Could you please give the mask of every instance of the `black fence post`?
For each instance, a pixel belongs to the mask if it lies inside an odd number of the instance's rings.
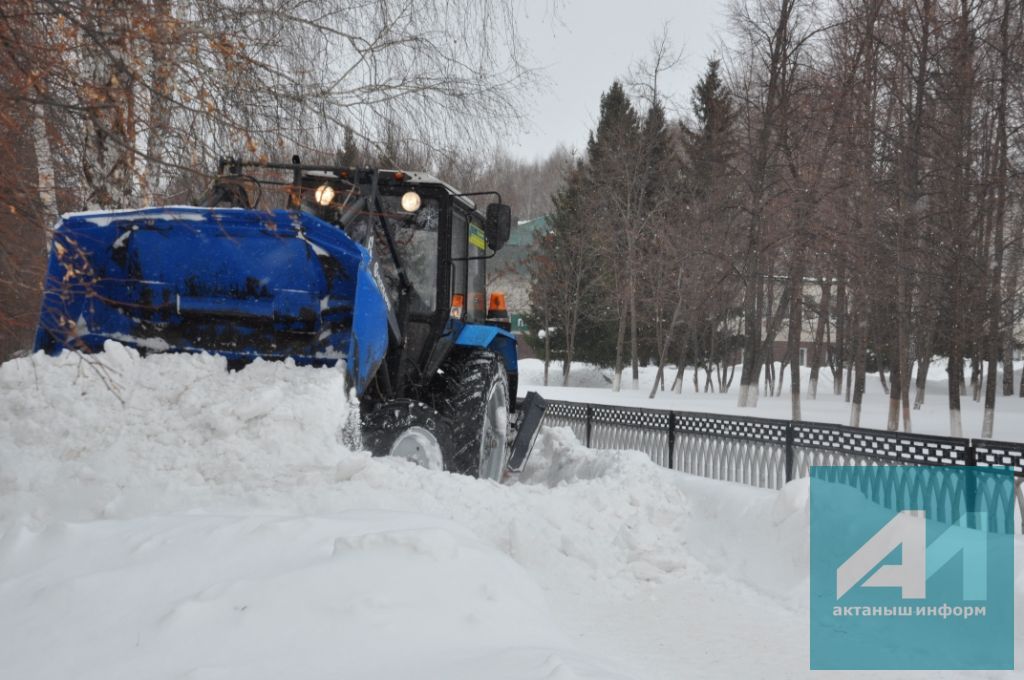
[[[789,482],[793,480],[794,459],[794,425],[792,421],[786,422],[785,439],[785,457],[784,461],[785,467],[785,481]]]
[[[668,417],[668,468],[675,470],[675,446],[676,414],[674,411],[670,411]]]
[[[972,529],[977,529],[976,517],[977,487],[977,476],[976,472],[977,464],[977,451],[973,440],[967,440],[965,452],[965,465],[970,468],[967,472],[964,491],[965,497],[965,510],[967,514],[968,527]],[[995,519],[990,518],[990,527]]]
[[[591,445],[592,422],[593,418],[593,407],[589,403],[586,407],[586,420],[585,433],[586,445],[589,449]]]

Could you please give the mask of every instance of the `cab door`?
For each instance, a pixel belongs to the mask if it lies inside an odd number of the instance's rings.
[[[452,257],[454,265],[452,295],[461,295],[464,302],[463,320],[469,323],[483,323],[486,316],[486,261],[484,257],[486,253],[486,243],[483,226],[477,217],[456,204],[453,208],[452,219]]]

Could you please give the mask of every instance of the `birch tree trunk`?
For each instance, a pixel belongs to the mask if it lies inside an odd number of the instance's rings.
[[[1015,341],[1015,328],[1020,300],[1018,291],[1021,262],[1021,242],[1024,237],[1024,217],[1017,215],[1013,220],[1013,225],[1007,249],[1006,279],[1003,291],[1003,327],[1005,331],[1002,349],[1003,381],[1003,396],[1014,396],[1015,374],[1013,360],[1013,352]]]
[[[951,347],[948,368],[948,386],[950,437],[962,437],[963,432],[960,407],[962,372],[962,352],[958,343]]]
[[[788,344],[788,354],[791,377],[791,419],[795,421],[802,420],[801,407],[801,391],[799,349],[802,327],[802,298],[798,290],[796,295],[791,295],[790,306],[790,316]],[[802,272],[799,272],[799,278],[794,277],[796,286],[802,286]]]
[[[853,427],[860,427],[863,398],[866,384],[866,350],[867,328],[862,314],[858,314],[855,331],[854,371],[850,424]]]
[[[1010,0],[1003,0],[1003,9],[1000,21],[1000,60],[998,100],[996,106],[996,166],[993,262],[990,285],[988,359],[984,410],[981,437],[989,440],[993,437],[996,393],[997,367],[1004,342],[1001,324],[1003,317],[1002,288],[1007,180],[1008,151],[1007,128],[1007,103],[1010,62],[1009,25],[1011,11]]]
[[[639,390],[638,333],[638,321],[636,299],[636,274],[632,273],[628,278],[629,284],[629,311],[630,325],[629,323],[632,390]]]
[[[616,342],[616,353],[612,388],[614,392],[619,392],[621,388],[625,342],[627,316],[626,311],[620,303]]]
[[[756,407],[758,399],[758,378],[760,371],[760,359],[759,352],[761,344],[761,309],[760,300],[762,293],[759,273],[754,272],[749,274],[745,295],[746,307],[744,311],[744,345],[738,402],[738,407]],[[756,263],[752,266],[756,270]]]
[[[816,399],[820,369],[822,361],[823,342],[830,312],[831,291],[832,283],[831,279],[825,278],[822,282],[822,289],[814,340],[810,360],[810,373],[808,389],[808,396],[812,401]],[[839,373],[841,383],[842,369]]]
[[[926,396],[927,380],[930,369],[932,359],[930,346],[924,350],[917,361],[916,392],[914,404],[914,409],[919,409],[924,404]]]
[[[55,176],[52,153],[46,123],[46,111],[42,105],[36,104],[33,108],[33,133],[34,149],[37,162],[39,200],[43,210],[43,218],[47,230],[52,231],[59,217],[59,212],[57,200]],[[51,240],[48,233],[46,240],[47,251],[50,247]]]
[[[664,333],[664,341],[660,349],[658,360],[658,368],[657,375],[648,398],[654,399],[660,381],[664,390],[664,368],[670,349],[675,330],[679,323],[683,307],[683,297],[680,293],[676,298],[676,303],[674,308],[667,328]],[[677,291],[681,277],[680,273],[680,278],[677,282]]]
[[[847,357],[846,347],[847,343],[847,289],[845,277],[845,267],[841,267],[838,277],[837,282],[836,327],[833,381],[833,391],[836,396],[841,395],[844,381],[844,370],[846,369]]]
[[[685,344],[679,349],[679,357],[677,365],[677,372],[672,385],[671,391],[677,394],[681,394],[684,377],[684,373],[686,362]]]
[[[550,320],[548,311],[545,305],[543,314],[544,324],[544,382],[544,386],[549,386],[549,373],[551,360],[550,343]]]
[[[1003,322],[1004,331],[1002,360],[1004,373],[1003,378],[1003,396],[1014,396],[1015,374],[1013,359],[1013,351],[1016,338],[1015,331],[1020,305],[1018,289],[1021,265],[1022,241],[1024,237],[1024,216],[1016,215],[1013,221],[1013,228],[1010,234],[1011,238],[1007,248],[1007,270],[1003,298],[1004,313]],[[1022,390],[1024,390],[1024,380],[1022,380]]]
[[[172,14],[172,0],[153,0],[152,5],[154,31],[150,41],[149,88],[146,121],[146,151],[143,169],[140,175],[140,186],[144,205],[157,205],[162,192],[165,139],[171,128],[173,86],[175,79],[176,62],[173,57],[176,30]]]

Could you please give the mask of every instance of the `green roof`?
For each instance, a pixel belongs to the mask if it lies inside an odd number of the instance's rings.
[[[511,230],[510,237],[507,245],[511,246],[528,247],[533,243],[537,235],[547,233],[550,229],[549,217],[545,215],[534,219],[518,223]]]
[[[494,273],[511,268],[521,272],[525,272],[525,264],[530,254],[530,248],[538,236],[547,233],[550,228],[549,219],[546,215],[535,219],[517,223],[510,231],[510,237],[502,249],[497,252],[488,269]]]

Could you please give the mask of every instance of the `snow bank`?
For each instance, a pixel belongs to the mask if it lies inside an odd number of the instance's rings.
[[[612,383],[612,370],[603,368],[599,366],[582,362],[572,362],[571,367],[568,387],[585,388],[610,388]],[[544,372],[542,359],[523,359],[518,362],[520,384],[543,385]],[[562,386],[562,361],[552,361],[549,368],[549,384],[555,386]]]
[[[208,356],[139,356],[135,351],[110,342],[106,353],[97,357],[35,355],[0,365],[0,482],[0,633],[7,642],[0,653],[0,676],[20,677],[125,677],[226,676],[281,677],[286,669],[347,668],[353,677],[419,676],[442,677],[504,677],[488,670],[499,660],[511,677],[611,677],[599,662],[580,657],[550,617],[542,590],[622,600],[695,567],[682,549],[688,512],[681,489],[638,453],[600,455],[582,449],[567,430],[545,430],[523,482],[509,486],[423,469],[400,460],[374,459],[341,443],[350,411],[339,372],[258,361],[241,372],[228,372],[223,360]],[[380,663],[387,645],[406,655]]]
[[[235,374],[213,356],[140,356],[112,342],[99,358],[33,356],[0,365],[0,495],[0,678],[297,677],[408,678],[623,677],[580,655],[554,622],[537,582],[509,556],[510,518],[515,490],[351,451],[341,443],[350,412],[340,373],[260,361]],[[506,497],[498,508],[484,502],[491,493]],[[445,517],[479,520],[459,524]],[[475,536],[466,525],[486,530]]]
[[[568,430],[546,429],[540,436],[532,462],[518,485],[504,486],[450,474],[437,474],[399,460],[375,459],[341,444],[349,409],[340,374],[333,371],[300,367],[278,362],[257,362],[240,372],[227,372],[223,360],[209,356],[154,355],[142,360],[132,349],[111,342],[99,363],[68,354],[55,358],[38,355],[0,365],[3,409],[13,416],[0,421],[0,521],[19,520],[37,528],[53,521],[133,518],[157,513],[204,512],[222,513],[325,514],[368,509],[425,513],[456,521],[545,578],[563,576],[582,588],[594,581],[619,581],[616,591],[628,591],[640,582],[659,579],[689,564],[682,543],[689,517],[685,496],[673,480],[638,452],[595,453],[580,446]]]
[[[565,428],[542,429],[531,463],[516,484],[504,485],[423,469],[402,460],[376,459],[343,445],[350,410],[339,372],[260,362],[229,374],[222,360],[207,356],[141,357],[113,342],[100,360],[33,355],[0,366],[0,549],[0,678],[312,678],[562,678],[807,676],[807,484],[795,481],[780,493],[690,477],[657,467],[638,452],[588,451]],[[1024,578],[1017,579],[1018,599],[1024,599]]]
[[[108,341],[105,354],[88,357],[66,353],[54,359],[40,354],[0,365],[0,425],[0,520],[26,514],[39,521],[129,517],[156,511],[243,506],[262,507],[274,494],[301,488],[307,475],[321,477],[350,454],[340,446],[340,434],[349,410],[342,377],[334,371],[297,367],[288,363],[257,361],[241,372],[228,372],[223,357],[154,355],[142,360],[134,350]]]

